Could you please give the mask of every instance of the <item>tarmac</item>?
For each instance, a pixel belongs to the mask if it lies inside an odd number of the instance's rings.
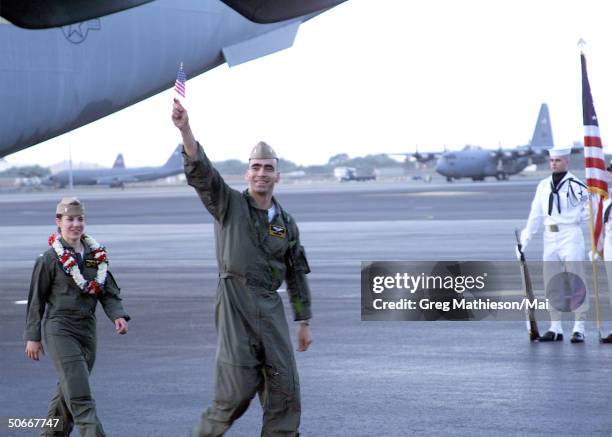
[[[514,260],[514,228],[523,228],[537,179],[517,178],[509,181],[426,184],[418,182],[279,185],[276,198],[297,220],[312,271],[309,276],[313,305],[312,331],[314,342],[309,351],[296,354],[302,394],[302,436],[373,436],[444,435],[475,436],[610,435],[612,426],[610,382],[612,378],[612,345],[599,345],[593,322],[588,323],[585,344],[575,345],[567,341],[550,344],[529,343],[524,322],[362,322],[360,318],[360,272],[362,260]],[[91,382],[100,420],[109,436],[151,436],[170,437],[187,435],[212,398],[216,338],[213,313],[217,276],[212,221],[191,187],[156,189],[86,190],[0,195],[0,420],[12,417],[44,417],[57,381],[49,358],[34,363],[24,356],[23,328],[26,298],[35,255],[45,250],[48,235],[54,231],[54,207],[60,197],[76,194],[86,205],[87,231],[108,247],[112,271],[122,289],[125,306],[133,318],[128,335],[119,337],[102,311],[98,311],[98,355]],[[259,436],[262,411],[256,398],[226,436]],[[535,238],[527,253],[531,259],[541,259],[541,238]],[[12,432],[0,427],[0,435],[35,435],[24,431]],[[567,338],[571,332],[571,322],[564,323]]]

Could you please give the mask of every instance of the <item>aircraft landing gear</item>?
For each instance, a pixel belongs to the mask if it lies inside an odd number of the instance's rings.
[[[508,180],[508,175],[504,172],[499,171],[495,176],[498,181],[504,180]]]
[[[449,176],[446,177],[447,182],[453,182],[453,178]]]

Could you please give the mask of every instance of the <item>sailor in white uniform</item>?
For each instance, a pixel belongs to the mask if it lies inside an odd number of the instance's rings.
[[[532,204],[527,223],[521,234],[522,251],[524,251],[532,237],[537,233],[541,225],[544,224],[543,247],[544,277],[548,296],[550,280],[558,273],[569,272],[576,274],[584,283],[583,291],[586,291],[586,283],[582,263],[585,259],[585,244],[580,224],[589,221],[588,198],[588,190],[584,183],[568,171],[571,148],[555,148],[549,150],[552,175],[539,182]],[[549,329],[538,341],[563,341],[563,330],[561,322],[561,310],[549,302],[549,311],[551,318],[551,324]],[[584,301],[574,310],[575,320],[571,343],[584,343],[584,322],[589,299],[584,295]]]

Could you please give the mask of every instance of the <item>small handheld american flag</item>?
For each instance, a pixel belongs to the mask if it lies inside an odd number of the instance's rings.
[[[184,98],[185,98],[186,84],[187,77],[183,69],[183,63],[181,62],[179,69],[177,73],[175,84],[175,89],[176,93]]]

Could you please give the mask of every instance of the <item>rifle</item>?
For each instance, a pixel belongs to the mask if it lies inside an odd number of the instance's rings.
[[[532,284],[529,272],[524,253],[523,252],[518,229],[515,229],[515,235],[517,242],[517,246],[520,253],[520,263],[523,286],[526,296],[532,304],[535,300]],[[529,325],[529,335],[530,341],[536,341],[539,337],[539,333],[535,316],[535,312],[533,307],[530,307],[527,312]]]

